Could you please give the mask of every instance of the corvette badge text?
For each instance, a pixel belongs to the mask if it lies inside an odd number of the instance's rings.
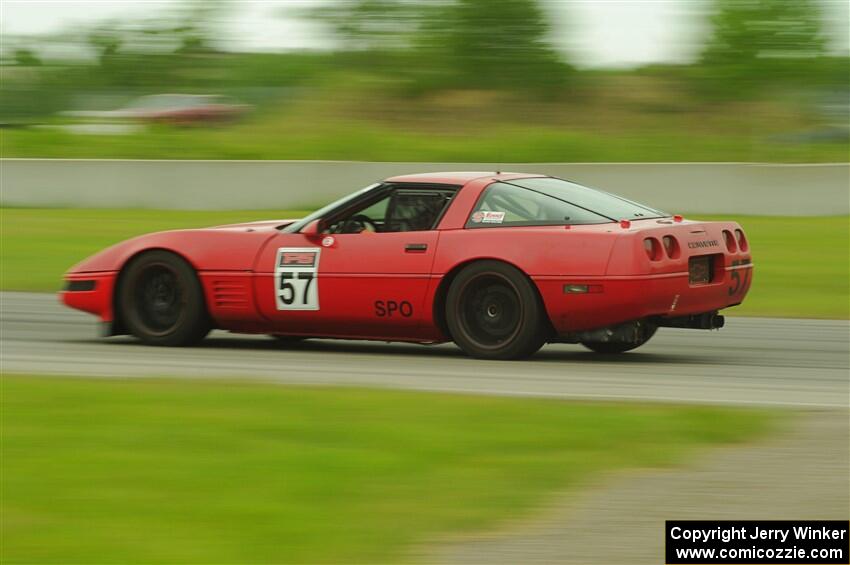
[[[318,272],[321,248],[279,248],[276,255],[275,268],[275,278],[276,306],[278,310],[319,310],[318,289]]]
[[[719,240],[702,240],[700,241],[696,241],[688,242],[688,248],[693,249],[709,248],[714,247],[719,247]]]

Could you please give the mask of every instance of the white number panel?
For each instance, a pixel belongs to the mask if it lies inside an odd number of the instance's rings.
[[[321,248],[278,248],[276,256],[275,271],[276,306],[278,310],[319,310],[318,273]]]

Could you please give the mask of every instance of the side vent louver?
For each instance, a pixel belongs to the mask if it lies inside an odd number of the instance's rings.
[[[229,279],[227,280],[214,280],[212,284],[213,298],[217,308],[248,309],[249,305],[249,295],[247,285],[247,280],[243,282],[238,280]]]

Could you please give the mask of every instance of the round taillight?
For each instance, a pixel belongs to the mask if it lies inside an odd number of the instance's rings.
[[[653,238],[645,238],[644,241],[644,247],[648,257],[650,260],[655,261],[659,260],[661,257],[661,247],[657,239]]]
[[[731,232],[727,230],[723,230],[723,236],[727,250],[732,253],[737,252],[737,245],[734,237]]]
[[[668,257],[675,260],[679,255],[679,246],[677,240],[673,236],[667,235],[662,238],[663,246]]]
[[[748,249],[748,243],[744,234],[742,230],[736,228],[735,235],[737,240],[738,246],[740,250],[746,252]]]

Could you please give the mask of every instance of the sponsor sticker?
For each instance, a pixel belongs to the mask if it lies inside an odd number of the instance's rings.
[[[321,248],[278,248],[276,256],[274,281],[276,306],[278,310],[319,310],[318,272]]]
[[[500,224],[504,222],[505,212],[493,211],[478,211],[472,214],[471,219],[472,223],[479,223]]]
[[[282,267],[292,266],[303,267],[314,267],[317,256],[317,253],[313,250],[305,252],[303,251],[284,251],[279,253],[279,266]]]

